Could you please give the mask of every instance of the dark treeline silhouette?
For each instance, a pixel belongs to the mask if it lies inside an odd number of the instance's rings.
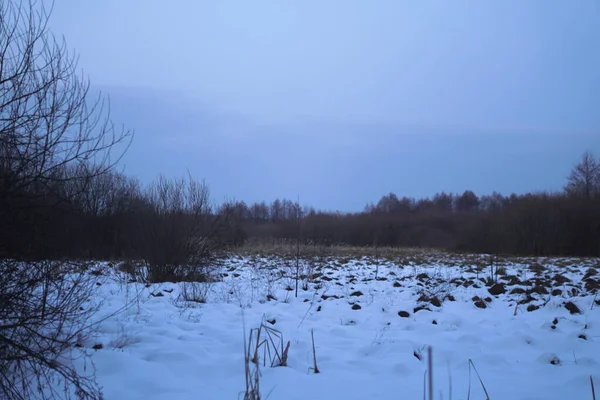
[[[563,191],[553,193],[541,192],[506,196],[496,193],[479,197],[469,190],[457,195],[443,192],[426,199],[400,198],[392,193],[384,196],[375,204],[370,204],[360,213],[342,213],[322,212],[309,208],[300,208],[298,204],[288,200],[276,200],[270,204],[262,203],[247,205],[242,201],[226,205],[234,221],[230,239],[232,243],[240,243],[247,238],[281,238],[292,239],[298,236],[297,222],[300,218],[302,241],[323,245],[342,244],[358,246],[427,247],[456,251],[524,255],[551,255],[600,256],[600,163],[587,151],[579,163],[573,168]]]
[[[416,199],[389,194],[357,213],[322,212],[286,199],[250,204],[239,201],[228,202],[216,207],[210,205],[208,186],[189,177],[179,180],[162,178],[145,188],[137,180],[112,170],[71,180],[69,174],[76,176],[77,172],[67,167],[57,171],[51,185],[36,185],[16,190],[8,190],[12,172],[4,166],[0,166],[0,214],[4,223],[0,226],[0,255],[4,257],[37,259],[44,258],[148,259],[152,257],[165,261],[168,254],[180,254],[192,237],[213,249],[242,245],[249,239],[297,239],[299,224],[301,241],[322,245],[343,244],[355,246],[429,247],[456,251],[524,255],[553,255],[600,256],[600,168],[591,153],[586,153],[573,169],[562,192],[503,196],[498,193],[480,196],[468,190],[461,194],[439,193],[430,198]]]

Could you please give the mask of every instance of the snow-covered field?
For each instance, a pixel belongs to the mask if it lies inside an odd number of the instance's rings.
[[[423,399],[429,345],[432,349],[435,399],[468,399],[486,399],[474,365],[491,399],[592,399],[590,375],[600,391],[600,301],[594,297],[599,281],[597,260],[563,259],[518,259],[504,262],[493,276],[485,261],[478,266],[477,258],[439,255],[417,256],[394,261],[378,261],[373,258],[325,258],[302,264],[298,294],[295,298],[295,260],[276,257],[231,257],[225,261],[220,282],[191,285],[126,283],[128,278],[115,267],[105,266],[99,294],[103,300],[102,314],[107,315],[129,303],[127,310],[102,322],[91,346],[97,348],[92,357],[106,400],[201,399],[242,399],[245,388],[244,337],[263,323],[281,334],[285,345],[290,342],[287,366],[271,368],[263,357],[267,344],[263,344],[259,353],[261,398],[279,399]],[[319,374],[314,374],[311,330],[314,336]],[[180,295],[183,289],[195,298],[206,303],[184,301]],[[271,345],[281,346],[274,335]]]

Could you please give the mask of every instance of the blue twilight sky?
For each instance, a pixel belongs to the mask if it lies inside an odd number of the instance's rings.
[[[101,1],[59,0],[55,5],[50,27],[56,34],[64,34],[70,47],[80,53],[80,66],[96,88],[110,95],[114,120],[136,130],[135,142],[124,160],[128,172],[147,183],[160,172],[179,177],[189,171],[210,183],[215,201],[232,198],[249,202],[301,195],[301,202],[325,209],[355,210],[391,191],[400,196],[429,196],[438,191],[489,193],[495,190],[504,193],[561,189],[570,168],[585,149],[600,155],[600,0],[454,0],[450,1],[354,0],[105,0]]]

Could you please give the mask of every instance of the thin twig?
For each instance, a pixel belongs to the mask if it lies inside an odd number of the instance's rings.
[[[471,368],[471,365],[476,374],[479,380],[484,392],[486,396],[486,400],[490,400],[490,398],[486,388],[481,377],[480,376],[472,360],[470,359],[469,358],[469,363]],[[469,397],[470,395],[470,384],[469,386]]]
[[[319,374],[320,372],[317,365],[316,354],[314,338],[314,329],[311,329],[312,344],[313,354],[314,368],[314,372],[315,374]]]

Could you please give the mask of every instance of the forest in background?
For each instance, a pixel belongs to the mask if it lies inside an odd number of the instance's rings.
[[[543,192],[504,196],[498,193],[479,196],[469,190],[459,194],[440,192],[429,198],[417,199],[387,193],[376,203],[366,205],[363,211],[352,213],[328,212],[301,206],[297,202],[287,199],[250,204],[236,200],[218,205],[211,203],[209,185],[190,176],[179,179],[160,178],[146,187],[137,180],[107,167],[99,173],[97,166],[80,163],[76,166],[64,165],[55,169],[53,179],[24,185],[15,167],[18,151],[17,141],[8,141],[5,132],[0,140],[0,214],[3,222],[0,228],[0,256],[19,259],[62,258],[93,259],[148,259],[151,251],[153,257],[175,262],[174,254],[187,254],[191,242],[200,242],[205,250],[230,249],[251,242],[286,239],[322,246],[337,245],[434,248],[452,251],[519,255],[600,256],[600,164],[593,154],[586,152],[572,170],[562,192]]]

